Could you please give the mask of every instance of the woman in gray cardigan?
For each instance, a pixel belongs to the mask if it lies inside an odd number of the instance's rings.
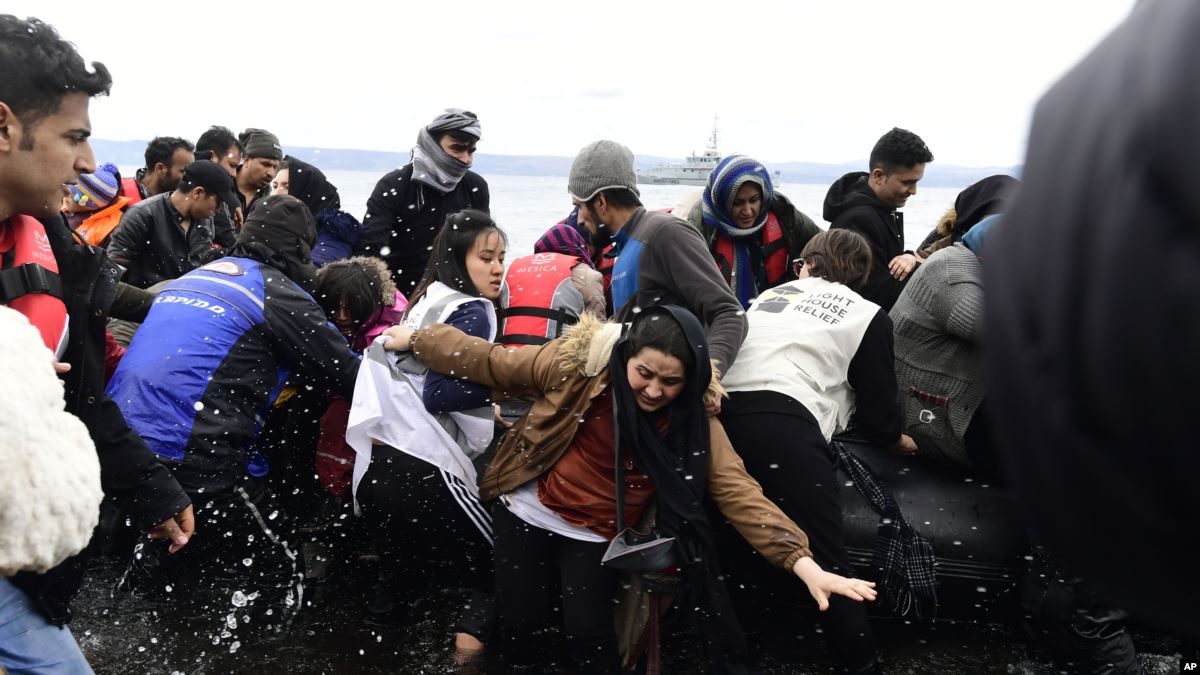
[[[982,219],[963,236],[963,240],[934,253],[918,268],[890,313],[894,328],[896,368],[900,404],[904,417],[904,431],[916,441],[920,454],[934,456],[957,463],[975,465],[985,470],[993,470],[995,454],[984,403],[987,389],[984,373],[982,260],[985,241],[1000,215],[994,214]]]

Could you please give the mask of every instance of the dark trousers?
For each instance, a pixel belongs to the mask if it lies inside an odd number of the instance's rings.
[[[807,534],[814,559],[825,570],[847,576],[853,575],[846,548],[841,509],[838,499],[834,456],[811,413],[791,398],[771,392],[733,393],[723,409],[721,420],[736,451],[743,459],[748,473],[760,483],[765,496],[773,502]],[[819,615],[827,645],[834,659],[842,666],[854,671],[869,667],[878,659],[865,605],[835,594],[830,599],[829,609]],[[803,603],[812,603],[805,586],[797,579],[791,586]]]
[[[1098,589],[1086,580],[1068,573],[1040,546],[1034,544],[1032,564],[1021,584],[1021,600],[1024,613],[1024,628],[1033,648],[1045,649],[1062,672],[1099,675],[1138,674],[1142,672],[1131,635],[1126,628],[1126,612],[1106,604]]]
[[[561,617],[569,653],[579,673],[620,673],[620,667],[614,620],[614,607],[618,576],[613,570],[603,567],[600,562],[608,542],[584,542],[559,535],[526,523],[514,515],[500,502],[493,506],[496,548],[496,588],[500,611],[500,628],[505,657],[515,666],[531,666],[539,664],[546,649],[545,630],[549,627],[551,610],[555,603],[554,590],[561,587]]]
[[[488,643],[495,623],[495,604],[492,591],[494,581],[492,545],[475,523],[490,520],[486,510],[460,484],[448,485],[446,480],[456,481],[431,464],[391,447],[376,445],[372,451],[372,461],[359,486],[357,497],[368,529],[377,534],[376,543],[382,565],[393,587],[386,590],[409,602],[432,584],[456,583],[473,589],[459,624],[459,630]]]
[[[246,479],[225,494],[192,493],[196,522],[196,533],[185,547],[172,555],[168,553],[168,542],[155,540],[137,544],[123,583],[133,590],[183,605],[181,611],[199,613],[215,641],[232,642],[263,631],[276,631],[287,626],[304,601],[303,572],[289,519],[274,496],[261,481]]]

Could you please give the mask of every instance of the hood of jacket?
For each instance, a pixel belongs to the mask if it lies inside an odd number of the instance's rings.
[[[832,184],[827,192],[823,205],[823,218],[827,221],[832,223],[841,213],[853,207],[866,205],[887,212],[894,211],[877,198],[867,183],[868,173],[859,171],[847,173]]]
[[[622,333],[622,324],[606,322],[585,313],[575,325],[568,328],[558,354],[560,366],[564,371],[576,372],[587,377],[595,377],[609,364],[612,351],[619,341]],[[710,360],[713,375],[710,380],[704,397],[706,401],[725,396],[725,392],[717,376],[717,364],[715,360]]]

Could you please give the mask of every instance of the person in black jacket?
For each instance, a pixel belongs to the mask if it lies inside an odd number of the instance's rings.
[[[172,476],[130,429],[113,401],[104,394],[104,329],[109,305],[116,294],[118,270],[101,249],[78,243],[57,212],[67,184],[76,182],[80,173],[95,171],[95,162],[87,138],[90,134],[88,107],[90,97],[108,92],[112,80],[105,66],[96,62],[90,71],[72,45],[41,21],[0,14],[0,120],[0,272],[4,294],[0,301],[28,315],[33,324],[55,332],[67,410],[82,419],[97,447],[103,492],[116,498],[136,526],[156,537],[169,537],[172,552],[186,545],[194,527],[190,500]],[[0,581],[0,666],[55,667],[61,673],[91,672],[68,630],[57,629],[70,619],[70,601],[81,584],[86,552],[43,574],[22,574]],[[17,230],[38,230],[37,242],[48,245],[50,257],[13,268]],[[55,327],[43,321],[55,311],[60,319]]]
[[[397,288],[408,297],[413,292],[424,271],[430,255],[429,247],[450,214],[466,209],[489,212],[490,200],[487,182],[480,176],[470,171],[477,144],[481,137],[481,127],[476,114],[464,110],[448,109],[419,132],[411,163],[380,178],[367,204],[367,211],[363,221],[364,231],[353,254],[380,257],[387,263]]]
[[[178,186],[173,192],[152,197],[137,204],[128,210],[112,236],[108,249],[111,259],[127,268],[123,281],[141,288],[147,288],[163,281],[177,278],[203,263],[212,252],[215,234],[213,216],[220,202],[232,206],[238,203],[233,191],[233,181],[223,167],[209,160],[198,160],[187,167]]]
[[[321,390],[330,389],[348,398],[352,394],[360,360],[309,293],[315,290],[315,271],[309,251],[316,237],[316,224],[307,207],[297,198],[281,194],[261,200],[250,213],[231,253],[164,286],[108,386],[132,427],[142,435],[198,503],[197,518],[225,535],[205,538],[178,556],[167,556],[161,546],[140,543],[128,580],[138,586],[159,591],[167,584],[185,592],[169,596],[198,602],[202,612],[224,607],[214,640],[229,630],[237,640],[235,625],[226,626],[226,612],[253,617],[253,626],[282,627],[302,605],[301,565],[287,515],[267,482],[268,471],[275,470],[255,447],[262,422],[278,399],[284,382],[294,375]],[[243,561],[249,579],[242,580],[240,597],[211,579],[222,576],[229,560]]]
[[[861,294],[888,312],[898,297],[909,275],[919,262],[919,258],[910,250],[905,250],[903,216],[897,209],[903,207],[909,197],[917,193],[917,184],[923,177],[926,164],[933,161],[933,155],[920,137],[905,129],[894,128],[879,139],[869,157],[869,172],[853,172],[846,174],[831,186],[824,201],[823,217],[831,223],[831,229],[850,229],[863,235],[872,247],[873,257],[872,272]]]
[[[1003,461],[1033,531],[1064,567],[1093,581],[1109,599],[1142,619],[1200,641],[1200,586],[1193,583],[1200,518],[1196,495],[1200,456],[1188,435],[1197,413],[1196,387],[1200,377],[1200,257],[1196,149],[1199,145],[1200,63],[1194,49],[1200,38],[1200,2],[1138,2],[1127,19],[1040,99],[1033,118],[1021,187],[991,247],[1003,265],[985,265],[987,362],[990,393]]]

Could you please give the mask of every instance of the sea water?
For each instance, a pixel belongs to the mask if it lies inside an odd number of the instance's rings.
[[[509,238],[507,260],[532,253],[534,243],[549,228],[567,216],[572,207],[565,176],[485,176],[490,190],[491,214]],[[915,249],[933,228],[943,213],[954,205],[954,200],[962,188],[922,188],[918,187],[918,193],[909,199],[904,210],[906,249]],[[345,171],[328,171],[327,178],[338,188],[344,210],[361,219],[366,211],[366,202],[383,172]],[[830,225],[822,217],[822,206],[829,185],[782,183],[775,188],[824,230]],[[640,185],[642,203],[649,209],[671,208],[699,194],[702,188],[693,186],[667,185]]]

